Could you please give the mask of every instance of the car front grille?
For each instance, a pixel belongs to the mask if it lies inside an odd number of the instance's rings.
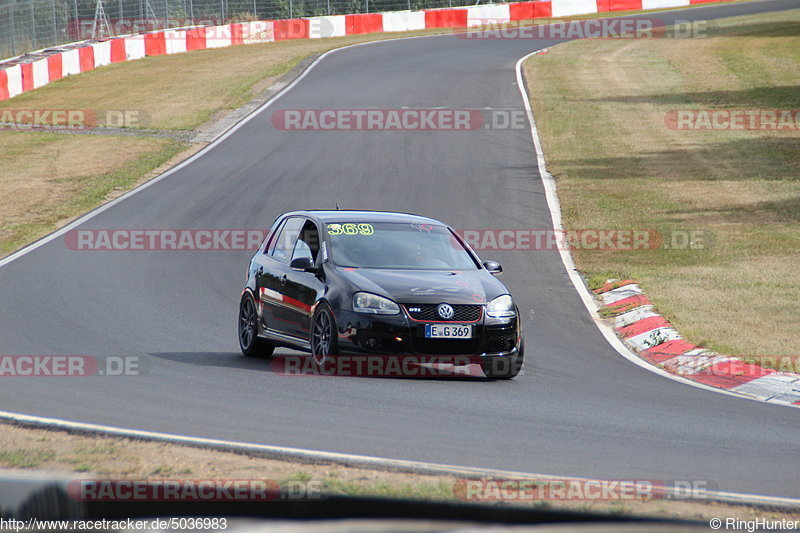
[[[442,319],[438,314],[437,310],[438,304],[404,304],[404,307],[411,318],[416,321],[447,322],[476,322],[481,319],[483,306],[479,305],[459,304],[452,305],[454,311],[454,315],[451,319],[447,320]]]
[[[421,337],[413,337],[415,353],[429,355],[473,355],[477,353],[480,345],[480,339],[432,339]]]

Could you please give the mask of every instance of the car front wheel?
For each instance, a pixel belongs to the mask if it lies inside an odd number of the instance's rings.
[[[270,342],[258,337],[258,316],[255,303],[251,295],[248,293],[242,299],[240,304],[238,326],[238,335],[240,347],[243,354],[248,357],[253,357],[268,358],[272,356],[275,346]]]
[[[335,318],[328,304],[322,303],[317,308],[313,316],[310,338],[311,350],[312,356],[317,365],[321,365],[327,360],[329,356],[336,354],[338,349],[337,336],[337,330],[335,322]]]

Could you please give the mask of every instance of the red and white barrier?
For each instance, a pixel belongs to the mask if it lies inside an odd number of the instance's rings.
[[[425,13],[420,11],[402,11],[398,12],[390,12],[382,13],[383,21],[383,27],[385,32],[401,32],[425,29]]]
[[[502,24],[510,22],[511,18],[509,4],[498,4],[496,5],[485,5],[471,6],[467,8],[467,26],[471,27],[476,26]]]
[[[56,53],[47,57],[48,67],[48,82],[58,81],[63,75],[63,59],[61,53]]]
[[[462,9],[434,9],[425,11],[425,22],[426,28],[463,28],[467,26],[467,8]]]
[[[116,38],[105,41],[72,45],[59,49],[45,51],[46,57],[26,63],[9,63],[4,67],[0,62],[0,102],[26,91],[35,89],[66,76],[74,75],[113,63],[140,59],[145,57],[246,44],[265,43],[290,39],[314,39],[383,32],[400,32],[436,28],[462,28],[515,21],[567,16],[599,12],[677,7],[718,0],[535,0],[508,4],[492,4],[428,10],[324,16],[310,18],[244,22],[215,26],[203,26],[166,30]]]
[[[231,25],[213,26],[206,28],[206,48],[217,48],[232,46],[232,32]]]
[[[24,62],[20,64],[22,79],[22,92],[26,92],[33,89],[33,70],[31,62]]]
[[[274,33],[276,41],[292,39],[305,39],[309,38],[310,26],[309,19],[287,19],[274,21]]]
[[[514,21],[531,20],[552,17],[552,4],[551,0],[542,1],[522,2],[509,4],[510,20]]]
[[[638,10],[642,9],[642,0],[608,0],[608,7],[605,11],[623,11]]]
[[[41,87],[49,83],[49,77],[48,58],[42,58],[32,63],[33,82],[32,87],[34,89]]]
[[[117,38],[110,41],[110,46],[111,62],[114,63],[126,61],[125,38]]]
[[[689,0],[642,0],[642,9],[658,9],[675,7],[690,6]]]
[[[166,40],[164,32],[153,32],[144,34],[144,38],[145,56],[157,56],[166,54]]]
[[[93,43],[92,46],[94,53],[94,64],[95,68],[107,65],[111,63],[111,41],[103,41],[98,43]]]
[[[145,39],[144,35],[138,35],[136,36],[126,37],[124,40],[125,56],[127,61],[145,58]]]
[[[91,46],[85,46],[77,49],[78,51],[80,72],[87,72],[93,70],[95,67],[95,63],[94,48]]]
[[[598,12],[597,4],[597,0],[552,0],[552,17],[561,17],[584,14],[589,14]]]
[[[242,32],[241,34],[242,44],[253,44],[271,42],[275,41],[274,26],[274,21],[254,21],[241,24]]]
[[[334,15],[330,16],[313,17],[309,18],[309,38],[313,39],[318,38],[340,37],[346,35],[346,15]]]
[[[6,78],[6,86],[7,98],[12,98],[23,92],[22,77],[22,69],[20,65],[16,64],[4,70]]]
[[[183,53],[187,51],[187,34],[186,30],[165,30],[166,52],[169,55],[179,53]]]
[[[345,15],[345,30],[347,35],[375,33],[383,32],[383,15],[379,13],[368,13],[364,14]]]
[[[8,77],[7,73],[5,69],[0,70],[0,101],[6,100],[10,98],[8,88]]]
[[[78,49],[72,49],[61,52],[62,70],[62,77],[78,74],[81,72],[80,67],[80,54]]]

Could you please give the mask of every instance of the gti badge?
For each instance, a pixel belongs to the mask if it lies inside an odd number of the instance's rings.
[[[438,304],[437,311],[438,315],[444,320],[448,320],[452,318],[454,314],[454,310],[453,307],[446,303]]]

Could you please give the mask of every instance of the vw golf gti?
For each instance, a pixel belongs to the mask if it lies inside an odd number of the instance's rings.
[[[479,362],[487,378],[504,379],[514,378],[522,368],[524,352],[518,308],[505,286],[495,276],[503,272],[499,263],[484,261],[446,224],[426,217],[390,211],[294,211],[279,216],[250,262],[239,308],[238,335],[241,351],[248,356],[270,357],[277,346],[309,351],[318,365],[338,354],[358,354],[428,356],[468,356],[470,361]]]

